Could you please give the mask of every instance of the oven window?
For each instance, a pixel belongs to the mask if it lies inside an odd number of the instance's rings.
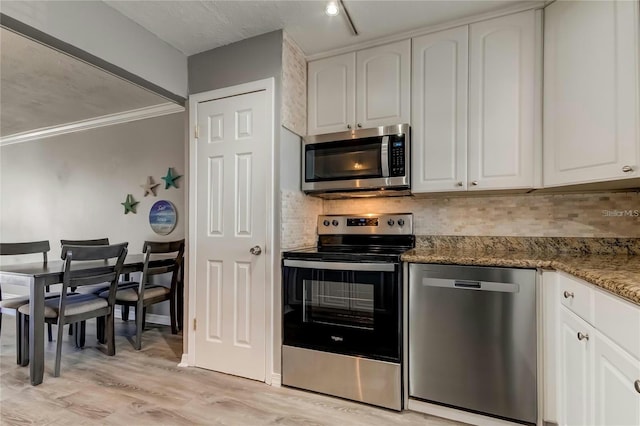
[[[328,143],[307,146],[305,154],[305,181],[311,182],[368,178],[374,178],[382,176],[381,153],[381,144],[378,138],[368,138],[354,142],[344,141],[346,142]]]
[[[303,321],[307,323],[313,323],[333,325],[369,330],[374,330],[374,288],[372,284],[311,280],[303,280],[304,291],[303,300]]]

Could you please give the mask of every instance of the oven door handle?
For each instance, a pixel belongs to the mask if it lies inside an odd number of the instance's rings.
[[[395,263],[368,263],[346,262],[334,262],[312,261],[285,259],[283,263],[285,267],[293,267],[310,269],[325,270],[352,271],[390,272],[395,271]]]

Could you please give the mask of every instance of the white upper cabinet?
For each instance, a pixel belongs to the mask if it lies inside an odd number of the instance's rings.
[[[545,8],[544,87],[544,186],[552,186],[640,177],[640,123],[638,73],[638,22],[639,16],[638,1],[557,1]]]
[[[410,123],[410,97],[411,93],[410,82],[411,52],[410,39],[398,42],[319,60],[308,62],[308,135],[318,134],[405,123]]]
[[[412,192],[448,192],[466,190],[528,189],[534,187],[541,168],[539,111],[541,66],[541,22],[534,11],[526,11],[413,39],[412,114]]]
[[[467,189],[467,133],[468,25],[413,39],[412,54],[413,71],[412,76],[412,174],[411,179],[413,192],[443,192],[463,190]]]
[[[534,186],[535,145],[534,140],[535,123],[536,69],[536,19],[534,11],[528,11],[477,23],[470,25],[470,51],[468,161],[469,190],[529,188]]]
[[[356,66],[354,53],[345,54],[308,63],[308,134],[318,134],[345,131],[355,124],[355,74]]]
[[[398,42],[363,50],[356,52],[357,63],[356,70],[356,126],[366,128],[404,123],[410,123],[410,102],[411,89],[410,84],[411,68],[411,40],[405,40]]]

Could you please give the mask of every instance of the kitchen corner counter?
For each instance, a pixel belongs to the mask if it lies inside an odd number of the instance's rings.
[[[504,251],[505,252],[477,250],[471,251],[447,249],[417,248],[405,252],[402,256],[403,262],[420,263],[449,264],[455,265],[553,269],[568,273],[604,289],[635,304],[640,305],[640,255],[612,254],[552,254]]]

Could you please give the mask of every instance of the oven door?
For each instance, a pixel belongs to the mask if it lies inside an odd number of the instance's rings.
[[[394,362],[400,362],[401,328],[401,317],[400,274],[399,265],[394,263],[370,263],[311,261],[286,258],[283,263],[283,339],[285,345],[301,347],[344,354],[361,356]]]

